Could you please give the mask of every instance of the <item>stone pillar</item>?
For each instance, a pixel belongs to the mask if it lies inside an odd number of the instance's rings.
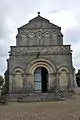
[[[34,92],[34,75],[33,74],[29,74],[28,76],[27,74],[27,92]]]
[[[51,92],[53,92],[55,86],[55,82],[56,78],[54,73],[50,73],[49,75],[48,82],[48,90]]]
[[[71,72],[70,75],[70,89],[74,90],[73,89],[74,87],[74,76]]]
[[[11,93],[13,89],[13,86],[12,75],[9,75],[9,93]]]
[[[74,87],[79,87],[77,85],[76,78],[75,69],[74,71]]]
[[[25,75],[27,74],[23,75],[23,92],[26,93],[27,89],[27,75]]]
[[[60,88],[59,81],[59,73],[57,73],[56,76],[56,90]]]

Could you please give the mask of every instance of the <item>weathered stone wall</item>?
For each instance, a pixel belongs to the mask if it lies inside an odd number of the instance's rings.
[[[18,33],[16,37],[16,46],[12,46],[10,52],[8,63],[9,75],[9,90],[10,92],[13,91],[19,87],[20,89],[17,90],[22,90],[22,92],[28,91],[29,92],[34,92],[34,70],[38,67],[43,67],[47,69],[49,75],[48,76],[48,91],[52,91],[53,93],[53,90],[58,88],[61,86],[68,86],[70,89],[73,85],[73,78],[74,80],[73,74],[72,55],[70,47],[70,45],[63,45],[63,36],[61,32],[61,28],[49,22],[50,21],[38,15],[39,16],[29,21],[29,23],[19,28],[18,29]]]
[[[44,58],[46,61],[46,59],[50,61],[54,66],[55,64],[56,69],[56,73],[53,69],[53,72],[50,74],[49,75],[48,90],[50,91],[54,89],[55,87],[60,86],[59,83],[61,83],[59,80],[64,79],[64,76],[63,74],[63,76],[61,75],[61,77],[60,76],[61,73],[59,73],[59,74],[58,73],[58,70],[62,68],[62,66],[64,71],[64,68],[68,69],[68,74],[67,74],[65,79],[67,80],[64,82],[63,83],[62,81],[63,86],[70,84],[70,80],[73,81],[73,78],[71,78],[71,74],[73,75],[72,71],[73,67],[72,69],[72,63],[71,58],[72,58],[70,50],[70,46],[56,46],[52,47],[54,46],[51,47],[23,47],[12,47],[11,50],[9,62],[9,74],[13,74],[13,73],[16,68],[19,68],[23,70],[23,78],[26,74],[25,80],[26,86],[25,90],[26,89],[29,91],[34,91],[34,72],[33,74],[27,73],[26,72],[27,67],[30,63],[31,62],[34,60],[36,63],[36,59],[37,60],[41,58]],[[58,75],[58,77],[57,79],[57,75],[58,74]],[[72,81],[71,84],[73,84]],[[19,81],[18,84],[20,83]],[[38,66],[39,68],[39,65]],[[63,78],[61,78],[62,77],[63,77]],[[24,89],[24,86],[23,87]]]
[[[48,45],[45,49],[45,47],[12,47],[11,50],[9,62],[10,69],[9,67],[10,73],[12,68],[13,70],[15,67],[19,67],[19,66],[24,69],[25,69],[25,68],[30,61],[34,59],[38,59],[38,57],[40,58],[44,58],[49,60],[53,63],[54,63],[57,68],[62,67],[60,66],[64,66],[67,67],[72,73],[72,57],[70,49],[70,46],[54,46],[48,47]]]
[[[63,36],[59,29],[55,30],[56,29],[39,29],[39,28],[35,30],[32,29],[31,31],[31,29],[27,30],[20,30],[16,38],[16,45],[19,46],[27,46],[42,45],[63,45]]]

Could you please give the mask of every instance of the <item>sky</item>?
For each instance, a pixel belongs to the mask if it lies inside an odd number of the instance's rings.
[[[73,66],[74,66],[76,70],[80,69],[80,49],[79,51],[80,45],[80,36],[79,38],[80,32],[80,0],[0,0],[0,75],[4,75],[5,70],[6,72],[7,64],[6,59],[10,58],[8,53],[10,50],[10,46],[14,46],[16,45],[16,41],[17,29],[18,28],[23,25],[27,23],[28,23],[29,20],[37,16],[37,12],[40,12],[42,16],[50,20],[50,22],[51,22],[61,27],[62,29],[62,34],[64,35],[63,40],[64,40],[64,44],[68,44],[71,45],[71,50],[73,51],[72,55],[73,61]]]

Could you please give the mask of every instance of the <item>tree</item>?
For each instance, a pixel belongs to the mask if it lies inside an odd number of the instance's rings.
[[[76,81],[79,88],[80,86],[80,69],[79,69],[76,75]]]
[[[5,88],[3,84],[4,83],[4,79],[0,74],[0,91],[1,89],[0,94],[0,104],[6,104],[7,102],[7,101],[5,93]]]
[[[4,79],[0,74],[0,89],[2,85],[3,85]]]

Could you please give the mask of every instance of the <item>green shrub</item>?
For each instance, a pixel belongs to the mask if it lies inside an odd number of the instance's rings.
[[[0,98],[0,104],[6,104],[7,102],[6,95],[1,95]]]
[[[6,95],[7,94],[7,90],[5,85],[3,85],[1,95]]]

